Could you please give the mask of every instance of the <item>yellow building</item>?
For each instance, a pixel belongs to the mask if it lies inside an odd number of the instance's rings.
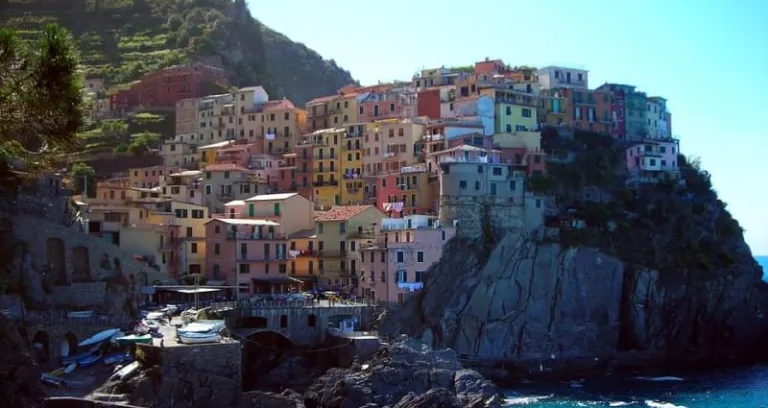
[[[358,94],[353,92],[348,94],[344,94],[337,97],[328,104],[328,114],[329,112],[331,126],[340,127],[347,124],[359,122],[359,110],[357,98]]]
[[[296,108],[291,101],[284,99],[266,103],[261,114],[261,131],[264,136],[263,141],[263,152],[269,154],[283,154],[291,152],[298,139],[306,129],[307,113],[302,109]]]
[[[316,223],[318,268],[319,272],[318,283],[321,288],[345,289],[349,283],[352,276],[351,271],[358,268],[357,264],[359,247],[358,240],[365,236],[365,232],[380,222],[384,214],[371,205],[361,205],[359,206],[334,206],[330,210],[318,213],[315,219]]]
[[[495,133],[511,132],[516,131],[532,131],[538,128],[537,102],[538,96],[521,91],[506,88],[486,87],[480,90],[480,94],[491,96],[495,102]]]
[[[364,196],[363,191],[362,171],[363,165],[363,138],[366,133],[366,124],[360,123],[349,125],[344,137],[342,145],[341,162],[342,172],[341,201],[344,205],[353,205],[362,204]]]
[[[342,198],[340,181],[343,173],[341,155],[346,131],[342,128],[332,128],[317,131],[307,136],[307,142],[313,145],[313,184],[315,204],[321,208],[329,208],[334,205],[341,204]]]
[[[208,208],[201,205],[197,205],[185,202],[181,202],[171,201],[171,208],[174,223],[179,226],[180,241],[181,245],[180,252],[180,270],[182,275],[189,274],[204,274],[205,256],[206,251],[205,244],[205,224],[208,220],[209,214]]]
[[[216,155],[218,151],[222,149],[233,145],[235,143],[232,141],[222,141],[214,143],[205,145],[197,147],[197,150],[200,156],[199,165],[204,168],[207,165],[214,164],[216,161]]]
[[[199,132],[198,145],[204,145],[234,139],[236,130],[235,103],[233,94],[221,94],[219,95],[212,95],[201,98],[198,103],[198,118],[199,122],[198,127]]]
[[[149,167],[133,168],[128,170],[129,187],[150,188],[159,186],[165,175],[182,170],[180,167],[172,166],[153,166]]]

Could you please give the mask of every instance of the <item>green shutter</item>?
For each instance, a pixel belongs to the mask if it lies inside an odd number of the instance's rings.
[[[273,208],[274,206],[274,214],[275,216],[279,216],[280,214],[280,204],[278,203],[274,203]]]
[[[249,216],[252,217],[253,217],[255,213],[254,204],[250,203],[252,204],[249,204]]]

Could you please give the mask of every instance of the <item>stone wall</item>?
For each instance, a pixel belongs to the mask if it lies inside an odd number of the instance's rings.
[[[30,344],[37,341],[42,341],[47,348],[44,355],[40,356],[51,360],[58,359],[64,355],[74,353],[78,343],[99,332],[109,329],[123,327],[131,321],[129,319],[101,316],[90,318],[69,318],[58,316],[42,316],[30,315],[25,320],[25,328],[27,340]]]
[[[476,238],[482,235],[484,216],[487,212],[488,219],[495,228],[510,230],[522,230],[525,226],[525,206],[523,200],[489,196],[483,197],[449,196],[440,196],[439,219],[443,225],[453,225],[455,220],[457,224],[457,236],[468,238]]]
[[[374,308],[370,306],[337,306],[331,307],[261,308],[239,309],[239,312],[233,315],[234,320],[229,320],[229,327],[234,327],[240,335],[247,336],[258,331],[268,330],[278,332],[289,338],[296,344],[300,346],[314,346],[325,341],[328,328],[333,316],[356,316],[359,320],[361,328],[369,328],[374,322]],[[261,317],[267,320],[265,327],[242,327],[238,317]]]
[[[158,347],[150,345],[138,345],[136,355],[144,367],[157,367],[161,370],[160,383],[155,395],[151,396],[153,400],[168,401],[178,400],[182,395],[195,402],[196,406],[214,407],[233,406],[239,397],[241,385],[241,344],[237,342],[225,343],[190,345],[174,347]]]
[[[22,268],[28,274],[47,275],[57,286],[54,292],[59,305],[70,305],[85,306],[100,305],[104,303],[104,286],[96,283],[110,277],[122,276],[132,284],[132,293],[136,293],[141,285],[166,278],[162,273],[134,259],[133,255],[107,241],[38,217],[18,214],[13,217],[13,229],[16,239],[23,244]]]

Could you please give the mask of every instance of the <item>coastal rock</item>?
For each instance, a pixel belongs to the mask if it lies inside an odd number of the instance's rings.
[[[381,323],[380,332],[386,335],[405,333],[436,347],[453,349],[460,354],[487,362],[512,361],[527,369],[545,367],[567,371],[575,364],[602,364],[623,351],[637,350],[661,355],[665,359],[678,360],[708,355],[715,361],[740,352],[743,359],[756,349],[764,324],[761,317],[762,295],[758,274],[752,273],[748,262],[738,263],[732,269],[706,279],[695,270],[678,272],[675,279],[666,278],[657,271],[633,268],[595,248],[584,247],[566,248],[556,243],[532,239],[510,231],[495,244],[489,255],[485,256],[477,243],[456,239],[448,243],[442,259],[429,270],[424,291],[410,300],[400,311],[387,315]]]
[[[385,406],[408,407],[442,406],[449,407],[481,406],[486,407],[501,407],[498,388],[475,371],[463,369],[455,352],[451,350],[435,350],[417,341],[404,336],[375,354],[371,359],[363,364],[357,364],[349,369],[334,368],[329,370],[310,387],[305,394],[305,402],[308,407],[330,408],[335,407],[381,407]]]
[[[289,390],[287,390],[280,394],[271,393],[267,392],[255,391],[244,393],[241,397],[238,408],[305,408],[302,395]]]
[[[19,332],[19,327],[4,316],[0,314],[0,365],[0,395],[2,395],[2,406],[34,408],[42,407],[46,394],[40,382],[40,369],[29,352],[25,341]]]

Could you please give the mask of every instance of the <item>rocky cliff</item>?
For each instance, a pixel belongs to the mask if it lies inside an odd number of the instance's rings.
[[[16,407],[26,407],[31,408],[42,407],[45,396],[45,391],[40,382],[40,369],[29,352],[26,342],[19,332],[18,325],[9,320],[0,313],[0,393],[3,399],[1,406]]]
[[[529,183],[529,189],[557,198],[561,215],[547,220],[556,227],[543,229],[542,234],[487,230],[481,239],[473,241],[455,239],[447,245],[442,259],[428,271],[424,291],[411,299],[403,308],[382,318],[381,333],[390,334],[406,333],[436,347],[447,347],[475,359],[512,361],[530,367],[572,370],[575,363],[587,367],[630,356],[634,363],[667,361],[718,364],[730,359],[748,359],[760,352],[760,338],[765,339],[767,298],[761,272],[743,239],[742,231],[710,186],[708,174],[683,159],[683,180],[627,188],[616,180],[613,163],[619,163],[612,148],[588,143],[575,145],[575,162],[550,170],[550,179]],[[588,186],[599,193],[585,197]]]

